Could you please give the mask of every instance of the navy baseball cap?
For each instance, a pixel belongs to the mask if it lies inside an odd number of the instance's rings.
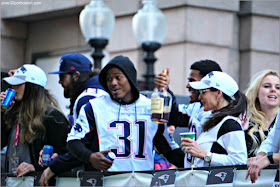
[[[60,66],[59,71],[53,72],[48,73],[51,74],[62,74],[71,73],[76,71],[83,72],[91,72],[91,64],[90,60],[86,57],[80,54],[76,53],[69,53],[71,54],[67,54],[61,57],[60,62]]]

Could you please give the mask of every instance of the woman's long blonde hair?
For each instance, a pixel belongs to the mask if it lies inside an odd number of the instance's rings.
[[[260,101],[259,103],[258,95],[261,84],[263,80],[266,76],[271,75],[278,77],[280,79],[279,75],[276,71],[272,70],[263,70],[258,73],[253,77],[252,78],[249,84],[248,88],[246,92],[246,95],[248,99],[248,109],[247,111],[250,118],[250,126],[254,126],[249,130],[248,134],[252,137],[253,143],[250,151],[249,149],[249,154],[256,153],[262,141],[266,138],[264,133],[267,129],[266,128],[267,119],[265,113],[261,111]],[[253,133],[255,132],[259,132],[261,140],[261,142],[260,143],[258,139]]]
[[[42,121],[46,111],[48,107],[59,109],[57,102],[51,94],[47,90],[42,87],[38,85],[26,82],[25,84],[25,88],[23,97],[21,101],[14,104],[14,106],[9,109],[5,114],[5,122],[8,128],[10,128],[18,122],[20,125],[20,132],[19,141],[22,143],[32,143],[37,136],[43,136],[45,131]]]

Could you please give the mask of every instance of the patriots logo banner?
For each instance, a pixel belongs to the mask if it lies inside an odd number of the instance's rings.
[[[235,169],[231,168],[224,168],[222,169],[214,169],[210,171],[208,176],[206,185],[211,185],[211,186],[215,184],[215,186],[224,186],[226,183],[230,185],[228,186],[232,186],[233,185],[233,181],[235,172]]]
[[[163,174],[165,175],[160,175],[162,176],[158,177],[158,179],[161,179],[165,182],[163,183],[167,183],[167,182],[169,178],[169,175],[167,174]]]
[[[155,174],[151,182],[151,186],[174,186],[177,174],[176,170],[162,170],[164,171],[155,172]]]
[[[227,173],[225,172],[221,172],[217,174],[214,176],[218,177],[223,181],[224,181],[227,175]]]
[[[93,178],[91,178],[86,181],[86,182],[90,183],[92,186],[96,186],[97,180]]]
[[[81,186],[89,186],[87,187],[93,186],[91,187],[98,186],[103,186],[103,173],[99,172],[95,172],[91,171],[93,172],[86,171],[88,172],[83,172],[82,175],[81,182]]]

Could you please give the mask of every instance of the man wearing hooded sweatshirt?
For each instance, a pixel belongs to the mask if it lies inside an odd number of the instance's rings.
[[[137,75],[134,65],[127,57],[117,56],[110,61],[102,70],[99,77],[99,82],[109,94],[92,100],[81,108],[80,114],[75,125],[83,127],[89,126],[90,129],[83,128],[79,133],[84,134],[83,140],[73,140],[68,142],[68,147],[71,154],[81,162],[90,165],[99,170],[118,171],[135,171],[154,170],[153,147],[155,145],[159,152],[163,154],[169,161],[178,167],[183,167],[184,159],[184,154],[169,133],[165,125],[155,123],[151,121],[151,115],[150,111],[151,103],[150,99],[139,93],[136,77]],[[68,171],[69,165],[65,162],[58,162],[55,167],[45,170],[40,180],[40,184],[47,184],[48,179],[55,174],[59,173],[52,170],[59,168],[60,172]],[[114,161],[108,159],[103,155],[110,151],[115,153],[116,157]],[[77,162],[67,162],[73,165],[70,167],[76,167]]]

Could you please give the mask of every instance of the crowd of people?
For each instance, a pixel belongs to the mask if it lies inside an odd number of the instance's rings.
[[[26,64],[19,68],[3,80],[16,92],[15,98],[8,109],[1,108],[1,149],[7,148],[4,172],[13,173],[17,176],[22,176],[31,171],[43,171],[40,181],[41,186],[48,185],[52,177],[61,173],[72,170],[77,167],[81,167],[86,171],[141,171],[157,169],[221,166],[247,164],[248,168],[246,179],[250,176],[252,182],[256,181],[260,170],[271,164],[279,164],[280,82],[279,74],[272,70],[265,70],[257,74],[252,79],[245,94],[240,91],[238,85],[234,79],[221,69],[217,62],[210,60],[203,60],[193,63],[190,68],[187,85],[190,96],[190,104],[177,104],[175,95],[169,88],[171,78],[168,73],[173,70],[168,68],[166,74],[160,73],[155,78],[155,86],[159,89],[164,87],[171,94],[173,98],[169,121],[167,124],[159,124],[151,121],[151,99],[141,94],[137,81],[137,72],[133,63],[128,57],[118,56],[110,60],[102,70],[92,70],[92,65],[89,59],[79,53],[70,53],[61,57],[59,71],[49,73],[59,75],[59,83],[64,88],[64,98],[70,98],[69,115],[65,116],[60,110],[56,100],[45,88],[47,81],[46,73],[36,65]],[[172,136],[175,127],[188,127],[188,131],[196,134],[195,139],[183,138],[181,145],[177,144]],[[42,150],[44,145],[51,145],[54,149],[52,160],[47,167],[42,165]],[[112,151],[116,157],[113,161],[105,156]],[[1,101],[5,100],[6,94],[3,90],[0,96]]]

